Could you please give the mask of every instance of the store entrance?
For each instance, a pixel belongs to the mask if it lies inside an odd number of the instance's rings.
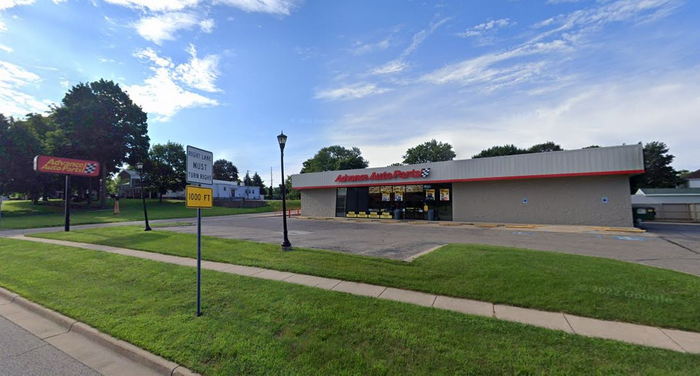
[[[342,216],[368,218],[392,218],[397,219],[420,220],[452,221],[452,189],[451,184],[415,184],[413,185],[379,186],[348,188],[339,188],[337,192],[336,216]]]

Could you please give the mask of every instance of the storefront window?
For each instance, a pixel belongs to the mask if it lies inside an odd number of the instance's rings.
[[[399,212],[401,218],[421,220],[425,219],[440,220],[452,220],[451,184],[442,184],[424,185],[417,185],[376,186],[352,188],[339,188],[337,192],[336,216],[344,216],[348,213],[375,218],[379,217],[383,218],[394,217],[395,211]]]

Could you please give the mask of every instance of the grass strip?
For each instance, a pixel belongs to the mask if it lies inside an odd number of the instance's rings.
[[[2,205],[2,216],[0,220],[0,229],[14,229],[62,226],[64,219],[62,201],[51,200],[34,205],[29,201],[4,201]],[[71,224],[85,224],[123,222],[143,220],[143,208],[141,200],[133,199],[121,199],[120,204],[120,215],[113,214],[113,200],[108,200],[107,209],[87,208],[83,204],[74,206],[71,215]],[[195,211],[185,207],[184,201],[178,200],[164,200],[160,202],[156,200],[147,200],[149,220],[196,217]],[[202,211],[203,216],[215,216],[280,211],[281,207],[281,201],[269,201],[266,206],[255,208],[238,208],[216,207]],[[299,200],[290,200],[287,208],[300,208]],[[95,207],[99,203],[93,203]]]
[[[700,278],[679,272],[602,258],[484,245],[452,244],[418,258],[411,263],[321,250],[297,248],[292,252],[281,252],[278,245],[238,240],[203,237],[203,258],[208,260],[274,269],[388,286],[551,311],[559,311],[590,317],[688,330],[700,332]],[[32,235],[38,237],[107,245],[195,258],[195,235],[160,230],[145,233],[140,227],[113,227]]]
[[[277,282],[204,271],[203,277],[204,317],[194,317],[195,269],[123,256],[61,246],[43,245],[13,239],[0,239],[0,284],[34,301],[207,375],[309,375],[328,374],[347,375],[450,374],[586,374],[690,375],[700,373],[700,356],[589,338],[513,323]]]

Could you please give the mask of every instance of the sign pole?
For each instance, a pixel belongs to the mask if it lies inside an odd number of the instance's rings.
[[[64,228],[65,233],[70,231],[70,175],[65,175],[65,180],[64,203],[65,219]]]
[[[201,208],[198,208],[197,211],[197,316],[201,316],[201,255]]]

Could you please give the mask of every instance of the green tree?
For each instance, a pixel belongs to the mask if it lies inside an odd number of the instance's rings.
[[[361,156],[361,152],[359,148],[355,147],[348,149],[338,145],[321,148],[313,157],[303,162],[301,173],[341,170],[365,168],[370,164]]]
[[[186,183],[186,155],[183,145],[173,142],[169,142],[165,144],[157,144],[153,146],[149,152],[149,157],[145,167],[148,186],[159,193],[159,199],[162,203],[162,196],[169,190],[175,191],[184,190]]]
[[[146,159],[149,147],[149,138],[147,134],[147,115],[138,105],[134,104],[127,94],[118,85],[111,81],[100,80],[88,83],[81,83],[71,88],[64,97],[60,105],[52,110],[52,115],[58,128],[46,138],[55,153],[61,156],[97,160],[101,165],[101,179],[103,186],[100,190],[101,205],[104,206],[106,197],[104,188],[107,174],[116,172],[118,167],[126,163],[133,165]]]
[[[643,152],[644,159],[645,173],[634,176],[630,179],[631,190],[632,194],[640,188],[673,188],[680,184],[684,183],[684,179],[681,178],[671,164],[675,157],[669,153],[669,148],[664,142],[654,141],[644,145]]]
[[[238,181],[238,170],[236,166],[231,162],[225,159],[219,159],[214,162],[213,167],[213,178],[218,180],[231,181]]]
[[[243,185],[246,186],[253,186],[253,182],[250,176],[248,171],[247,171],[245,176],[243,180]]]
[[[0,115],[0,194],[17,193],[27,194],[35,204],[41,195],[46,195],[50,189],[58,188],[60,179],[56,175],[36,173],[33,169],[33,159],[36,155],[45,153],[44,145],[41,140],[44,132],[51,125],[45,124],[42,115],[29,114],[26,120],[17,121]]]
[[[527,150],[518,148],[514,145],[510,144],[508,145],[498,146],[494,146],[490,148],[483,150],[479,153],[473,156],[472,158],[480,158],[500,156],[510,155],[523,154],[527,153]]]
[[[563,150],[560,145],[556,144],[553,142],[549,141],[544,143],[534,145],[527,149],[527,152],[530,153],[551,152],[554,151],[563,151]]]
[[[250,185],[260,187],[260,191],[263,195],[265,191],[265,186],[260,176],[257,172],[255,172],[251,180],[252,180],[252,184]]]
[[[429,141],[408,149],[403,157],[403,164],[413,164],[433,162],[453,160],[456,155],[451,145],[447,143],[438,142],[434,139]]]

